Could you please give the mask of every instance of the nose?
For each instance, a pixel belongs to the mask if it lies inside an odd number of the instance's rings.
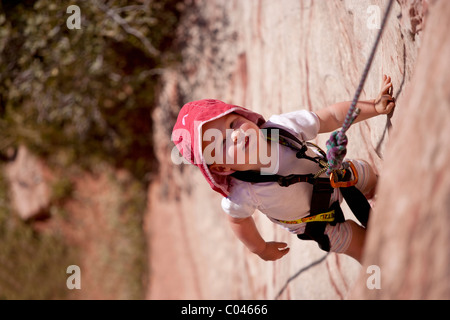
[[[231,135],[231,138],[234,143],[238,142],[241,135],[243,133],[241,129],[240,128],[235,130],[234,130]]]

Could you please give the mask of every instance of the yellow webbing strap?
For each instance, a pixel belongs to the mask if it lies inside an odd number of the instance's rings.
[[[327,212],[308,217],[302,218],[295,220],[282,220],[274,219],[277,221],[286,224],[298,224],[310,222],[330,222],[334,221],[335,215],[335,210],[332,210]]]

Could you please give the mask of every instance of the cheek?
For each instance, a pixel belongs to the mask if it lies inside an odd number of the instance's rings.
[[[224,162],[227,164],[234,164],[236,160],[237,155],[235,154],[237,153],[236,150],[235,146],[232,144],[228,146],[227,145],[225,152],[225,157]]]
[[[259,145],[261,142],[262,133],[260,129],[257,127],[253,126],[247,130],[246,133],[249,139],[249,151],[255,152],[256,151],[259,149]]]
[[[227,147],[225,151],[226,153],[226,158],[225,160],[227,164],[232,165],[246,164],[248,162],[249,154],[247,149],[244,151],[241,146],[243,144],[235,145],[235,144]]]
[[[249,156],[255,156],[257,153],[259,149],[259,139],[257,135],[253,134],[249,136],[247,152],[248,152]]]
[[[251,133],[259,131],[259,128],[254,123],[250,122],[246,122],[242,124],[241,129],[245,132],[250,131],[248,132],[252,132]]]

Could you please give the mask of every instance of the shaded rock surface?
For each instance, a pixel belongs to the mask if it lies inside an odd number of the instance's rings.
[[[186,17],[179,31],[183,64],[164,73],[159,106],[153,114],[155,125],[155,145],[161,170],[149,189],[149,209],[145,225],[149,240],[150,281],[147,299],[345,299],[352,289],[356,297],[364,296],[356,291],[366,289],[366,263],[362,266],[350,257],[333,254],[326,255],[314,244],[300,241],[293,235],[273,224],[263,215],[257,212],[253,216],[265,240],[287,241],[291,248],[290,253],[278,262],[265,262],[249,252],[232,234],[220,205],[220,196],[214,193],[193,166],[175,164],[171,156],[174,147],[170,140],[170,133],[180,107],[188,101],[205,98],[216,98],[253,109],[268,118],[271,114],[282,113],[300,109],[317,110],[333,103],[352,99],[378,30],[372,26],[384,12],[387,1],[239,1],[195,1],[196,10]],[[394,96],[400,101],[393,115],[377,117],[352,126],[349,131],[348,158],[363,158],[374,166],[384,184],[392,183],[390,171],[385,170],[384,154],[393,133],[402,130],[399,118],[411,107],[403,97],[412,77],[416,60],[421,44],[428,1],[396,1],[360,99],[372,99],[378,94],[382,74],[391,75],[394,86]],[[374,222],[368,252],[373,252],[378,232]],[[375,213],[391,210],[382,201],[382,193],[377,200]],[[315,140],[322,147],[330,135],[321,135]],[[393,255],[405,248],[398,246],[390,249]],[[351,219],[353,214],[344,206],[345,215]],[[429,190],[435,190],[434,180],[429,180]],[[409,182],[395,179],[394,186]],[[446,30],[434,24],[436,32]],[[426,268],[413,271],[423,275]],[[387,259],[380,253],[372,253],[382,259]]]
[[[380,275],[380,290],[369,290],[364,284],[366,280],[364,276],[357,283],[350,297],[365,299],[450,299],[450,233],[447,222],[449,216],[450,194],[450,173],[447,167],[450,160],[450,129],[448,125],[450,118],[450,75],[445,70],[449,70],[450,40],[446,31],[450,26],[450,3],[446,1],[438,1],[430,7],[430,12],[423,38],[423,45],[416,63],[413,79],[399,101],[397,129],[394,131],[386,153],[383,176],[380,182],[377,203],[370,226],[363,263],[363,269],[372,265],[378,266]]]
[[[16,157],[7,166],[5,172],[10,184],[11,196],[12,204],[17,213],[23,220],[27,220],[45,218],[49,216],[50,196],[48,177],[44,166],[41,160],[34,155],[24,146],[19,146]]]

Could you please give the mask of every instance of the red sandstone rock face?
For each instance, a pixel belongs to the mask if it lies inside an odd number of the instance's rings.
[[[332,254],[321,260],[326,255],[314,244],[302,242],[270,222],[259,212],[254,217],[265,240],[288,241],[292,251],[277,262],[264,262],[252,254],[232,235],[220,206],[220,196],[211,191],[195,167],[174,165],[170,157],[174,145],[168,140],[177,112],[183,103],[200,98],[216,98],[251,108],[267,117],[272,114],[302,109],[317,110],[335,102],[352,99],[377,31],[367,24],[377,6],[382,15],[386,1],[209,1],[197,1],[198,10],[188,17],[178,32],[187,45],[183,51],[183,64],[165,73],[159,109],[155,111],[156,145],[160,163],[160,173],[149,191],[149,211],[146,221],[149,243],[150,282],[147,299],[345,299],[351,290],[353,297],[448,297],[448,281],[438,284],[440,275],[448,280],[448,237],[443,219],[448,207],[443,205],[449,194],[447,171],[442,165],[448,158],[448,130],[429,121],[448,121],[448,91],[442,81],[431,87],[423,78],[431,73],[416,75],[416,88],[408,89],[422,40],[425,8],[429,5],[427,1],[399,1],[395,3],[361,98],[373,98],[378,92],[382,73],[392,76],[398,105],[392,117],[380,116],[353,126],[349,131],[348,157],[361,158],[371,163],[380,175],[381,183],[369,239],[366,259],[363,266],[349,257]],[[367,268],[373,264],[379,265],[382,273],[382,290],[366,292]],[[421,176],[429,163],[436,164],[436,171],[417,189],[418,177],[405,170],[408,165]],[[418,281],[434,295],[421,294],[404,295]],[[428,152],[417,161],[410,164],[420,145],[410,143],[415,135]],[[448,28],[434,23],[424,29],[431,35],[438,33],[443,36]],[[429,68],[436,68],[435,74],[442,74],[445,69],[428,53]],[[279,295],[291,276],[315,262],[319,262],[291,281]],[[431,127],[438,135],[433,145],[424,143],[434,135],[425,132]],[[429,115],[420,110],[425,103],[439,111]],[[434,223],[438,229],[428,229],[421,242],[425,221]],[[400,163],[393,150],[402,150],[407,157]],[[320,135],[316,141],[323,146],[330,135]],[[438,144],[443,147],[435,160],[431,155]],[[435,199],[433,206],[420,199]],[[393,228],[398,224],[403,224],[403,231]],[[385,158],[386,147],[393,151]],[[394,281],[398,273],[402,273],[399,282]],[[422,215],[423,211],[431,212],[435,208],[430,216]],[[447,104],[434,100],[440,96]],[[398,140],[391,146],[393,134]],[[345,214],[351,219],[351,213],[345,209]],[[428,93],[434,98],[427,101]],[[398,186],[409,185],[404,190]],[[418,267],[406,267],[417,263]],[[433,267],[428,270],[429,260]],[[438,95],[432,90],[441,90]]]
[[[368,290],[364,285],[364,275],[354,288],[351,297],[365,299],[450,299],[450,234],[447,222],[449,216],[450,194],[450,173],[448,169],[450,158],[450,128],[448,124],[450,120],[450,74],[442,70],[449,70],[450,42],[447,32],[450,26],[450,2],[440,1],[431,6],[423,41],[423,46],[417,60],[413,79],[399,101],[398,120],[387,150],[383,170],[384,175],[380,182],[377,202],[377,206],[374,211],[366,247],[363,269],[370,265],[378,265],[381,276],[381,289]]]

